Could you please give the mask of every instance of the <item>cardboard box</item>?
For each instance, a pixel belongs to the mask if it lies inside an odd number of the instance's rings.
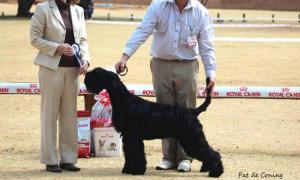
[[[121,156],[122,154],[122,141],[119,133],[117,133],[113,127],[104,127],[102,128],[95,128],[92,130],[93,134],[93,138],[95,151],[95,156]]]

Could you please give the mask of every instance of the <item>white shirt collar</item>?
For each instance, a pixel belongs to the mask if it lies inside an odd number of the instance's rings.
[[[189,0],[188,4],[186,5],[185,9],[190,9],[188,8],[196,7],[196,2],[195,4],[194,0]],[[170,3],[174,3],[175,5],[175,0],[165,0]]]

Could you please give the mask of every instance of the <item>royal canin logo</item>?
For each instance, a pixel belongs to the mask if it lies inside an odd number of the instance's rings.
[[[130,90],[128,91],[132,94],[135,94],[135,90]]]
[[[143,95],[150,96],[154,96],[155,94],[154,90],[143,90],[142,93]]]
[[[247,91],[249,89],[246,87],[240,87],[240,89],[239,87],[240,91]]]
[[[9,88],[0,88],[0,94],[8,94],[9,92]]]
[[[39,94],[40,93],[40,89],[36,88],[17,88],[16,91],[17,94]]]
[[[79,90],[79,94],[90,94],[87,89],[80,88]]]
[[[88,125],[86,124],[81,124],[83,125],[78,125],[78,127],[88,127]]]
[[[197,97],[206,97],[207,95],[207,93],[205,92],[199,92],[201,93],[197,93]],[[214,91],[212,94],[212,97],[219,97],[220,96],[219,93]]]
[[[33,83],[28,85],[30,86],[28,87],[33,88],[37,88],[39,86],[35,83]]]
[[[289,92],[290,90],[290,89],[286,87],[281,89],[283,93],[284,92]]]

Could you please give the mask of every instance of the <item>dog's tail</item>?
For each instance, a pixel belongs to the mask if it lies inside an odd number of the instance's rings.
[[[207,108],[211,102],[211,97],[212,87],[210,87],[207,91],[207,95],[205,100],[199,107],[195,109],[195,115],[198,116],[201,112],[206,111]],[[207,78],[206,80],[206,84],[207,86],[210,82],[210,78]]]

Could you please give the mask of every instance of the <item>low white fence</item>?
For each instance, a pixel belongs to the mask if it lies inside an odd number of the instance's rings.
[[[237,86],[218,86],[214,88],[213,97],[220,98],[257,98],[280,99],[300,99],[300,87],[257,87],[241,86],[243,87]],[[0,94],[40,94],[39,83],[0,83]],[[155,95],[152,85],[148,85],[128,84],[127,87],[130,92],[136,95],[141,96],[145,96],[154,97]],[[80,95],[88,94],[84,84],[81,84],[78,93]],[[199,90],[199,98],[207,96],[204,92],[205,86],[201,86]]]

